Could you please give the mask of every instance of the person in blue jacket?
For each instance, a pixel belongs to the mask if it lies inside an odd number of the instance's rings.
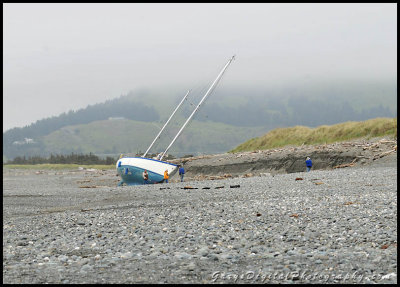
[[[310,171],[312,166],[312,162],[310,158],[311,157],[307,157],[306,159],[306,163],[307,171],[308,173]]]
[[[179,174],[181,178],[181,182],[183,182],[184,174],[185,174],[185,170],[184,170],[183,166],[180,166],[179,170]]]

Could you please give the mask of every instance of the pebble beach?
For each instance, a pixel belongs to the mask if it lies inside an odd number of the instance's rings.
[[[15,169],[3,169],[3,283],[10,284],[54,283],[58,284],[133,283],[212,283],[216,284],[241,283],[351,283],[397,283],[397,155],[387,161],[384,157],[380,163],[333,169],[315,169],[310,172],[264,173],[257,176],[207,180],[192,180],[189,172],[186,181],[140,186],[116,186],[118,179],[114,170],[104,171],[81,170],[42,171]]]

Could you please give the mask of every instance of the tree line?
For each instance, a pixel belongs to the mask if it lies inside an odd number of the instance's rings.
[[[51,154],[50,157],[33,156],[29,157],[23,156],[17,156],[12,160],[5,163],[6,164],[66,164],[70,164],[93,165],[110,165],[116,163],[117,159],[112,157],[100,158],[92,153],[86,154],[76,154],[72,153],[69,155],[61,155],[57,154],[55,155]]]

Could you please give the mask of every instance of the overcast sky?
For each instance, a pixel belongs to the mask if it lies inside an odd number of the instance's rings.
[[[40,119],[83,108],[90,104],[104,102],[140,88],[168,85],[181,85],[185,91],[202,80],[212,81],[233,54],[237,56],[224,78],[224,85],[251,87],[290,83],[307,79],[351,78],[371,80],[372,79],[397,79],[397,3],[375,4],[278,4],[260,3],[248,4],[232,3],[142,4],[132,3],[54,4],[3,3],[3,132],[11,128],[28,125]]]

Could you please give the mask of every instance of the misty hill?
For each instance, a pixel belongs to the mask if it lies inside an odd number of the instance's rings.
[[[176,155],[225,152],[250,139],[261,135],[275,128],[302,125],[313,127],[350,121],[361,121],[378,117],[397,117],[397,86],[395,82],[364,82],[316,83],[312,85],[277,87],[266,89],[257,88],[245,89],[240,87],[232,88],[219,88],[206,101],[169,152]],[[3,133],[3,157],[11,159],[20,155],[31,156],[36,155],[47,156],[52,153],[67,154],[74,152],[105,154],[114,154],[144,152],[187,91],[179,87],[166,87],[162,89],[144,89],[135,91],[106,102],[91,105],[86,108],[61,114],[60,116],[43,119],[23,128],[14,128]],[[160,140],[150,152],[159,152],[164,150],[206,91],[207,84],[193,90],[188,99],[173,119]]]
[[[325,124],[333,124],[348,121],[361,121],[378,117],[395,117],[397,113],[397,81],[378,82],[358,81],[342,81],[317,82],[309,85],[305,84],[288,85],[283,88],[278,87],[245,89],[241,87],[217,89],[217,93],[206,100],[206,104],[202,107],[195,118],[201,121],[207,120],[246,127],[255,126],[263,126],[269,129],[280,127],[299,125],[306,125],[312,127]],[[186,91],[171,88],[167,92],[160,90],[134,92],[127,95],[131,99],[145,104],[152,103],[162,117],[168,118],[169,114],[182,98]],[[203,88],[194,90],[190,97],[194,97],[193,103],[197,103],[206,90]],[[189,116],[193,108],[183,108],[185,117]],[[175,101],[167,100],[175,95]]]

